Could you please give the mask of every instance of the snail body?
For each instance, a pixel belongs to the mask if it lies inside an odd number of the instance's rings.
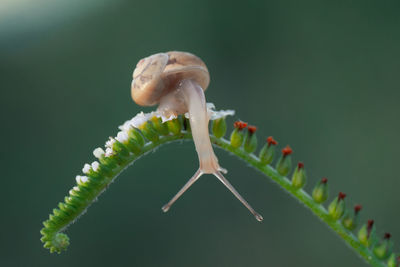
[[[208,87],[210,80],[208,69],[202,60],[193,54],[184,52],[173,51],[171,52],[154,54],[139,61],[133,73],[133,79],[131,87],[131,91],[132,99],[138,104],[142,106],[152,106],[158,104],[157,112],[164,118],[173,118],[181,114],[189,113],[189,118],[192,134],[199,160],[199,168],[196,172],[183,187],[162,209],[164,212],[168,211],[172,204],[195,182],[200,178],[202,174],[212,174],[218,178],[250,211],[255,216],[257,220],[262,221],[262,216],[258,214],[236,190],[222,174],[227,172],[219,164],[212,147],[208,131],[209,116],[207,112],[206,102],[204,92]]]

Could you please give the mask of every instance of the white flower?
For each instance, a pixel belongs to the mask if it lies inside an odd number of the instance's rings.
[[[109,157],[113,155],[114,153],[114,151],[112,150],[113,149],[108,147],[106,148],[105,157]]]
[[[126,137],[125,134],[128,134],[129,130],[133,127],[135,128],[139,128],[145,123],[154,117],[161,118],[163,123],[177,118],[178,115],[172,114],[168,117],[164,116],[160,111],[154,111],[149,113],[140,112],[130,120],[126,121],[122,126],[121,124],[118,128],[122,131],[118,133],[116,139],[120,142],[124,142]],[[211,120],[214,120],[228,116],[233,116],[236,112],[233,110],[224,110],[216,111],[214,103],[206,103],[207,111],[209,115]],[[107,144],[112,141],[108,141],[105,145],[112,148],[112,144],[108,145]],[[184,116],[189,119],[189,113],[185,113]]]
[[[124,124],[119,126],[118,128],[122,131],[126,132],[130,132],[129,131],[131,128],[131,121],[129,120],[125,122],[124,123]]]
[[[93,162],[92,162],[91,166],[93,170],[93,171],[97,172],[99,168],[99,164],[100,166],[99,162],[95,161]]]
[[[85,164],[82,170],[82,171],[84,174],[88,174],[91,168],[92,167],[88,164]]]
[[[213,110],[215,109],[215,105],[213,103],[209,102],[207,102],[206,105],[208,111]]]
[[[177,115],[173,114],[171,114],[170,117],[166,117],[162,115],[161,115],[157,117],[161,117],[162,121],[162,123],[165,123],[166,122],[177,118]]]
[[[141,112],[131,119],[124,122],[124,124],[119,126],[118,128],[122,131],[128,133],[131,129],[133,127],[137,128],[141,126],[143,123],[147,122],[148,119],[146,114],[142,112]]]
[[[111,137],[110,137],[108,141],[107,140],[105,146],[108,148],[112,148],[114,143],[115,143],[115,139]]]
[[[236,113],[235,112],[234,110],[221,110],[217,111],[213,109],[215,109],[215,105],[212,103],[207,103],[207,109],[210,116],[210,120],[217,120],[215,119],[223,118],[227,116],[232,116]]]
[[[173,115],[168,118],[164,116],[157,111],[152,111],[154,112],[147,113],[141,112],[139,113],[134,117],[130,120],[126,121],[124,124],[119,126],[119,129],[124,132],[128,132],[129,131],[131,127],[138,128],[139,128],[145,123],[154,117],[161,118],[163,123],[170,120],[177,118],[178,117]]]
[[[75,193],[80,191],[78,186],[74,186],[69,192],[69,194],[73,196],[75,195],[77,194]]]
[[[141,112],[131,119],[130,123],[133,127],[138,128],[142,126],[145,123],[151,118],[154,116],[153,113],[154,112],[148,113]]]
[[[126,132],[122,131],[120,131],[119,133],[118,131],[117,137],[115,139],[120,142],[123,143],[127,143],[128,139],[128,134]]]
[[[234,110],[221,110],[217,111],[212,111],[211,114],[210,120],[215,120],[221,118],[223,118],[227,116],[232,116],[236,113],[235,112]]]
[[[93,155],[97,158],[99,159],[100,158],[105,154],[104,150],[101,148],[100,147],[96,148],[93,152]]]
[[[88,181],[88,177],[87,176],[83,176],[77,175],[76,177],[76,181],[78,185],[86,183]],[[75,187],[74,188],[75,190]],[[79,191],[79,188],[78,189]]]

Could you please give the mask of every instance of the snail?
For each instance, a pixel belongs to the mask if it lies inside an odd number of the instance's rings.
[[[255,217],[258,221],[262,221],[263,217],[255,211],[241,195],[236,190],[223,175],[228,172],[220,166],[212,147],[208,131],[209,116],[207,112],[206,102],[204,92],[208,87],[210,80],[209,72],[204,62],[198,57],[190,53],[184,52],[172,51],[164,53],[158,53],[142,59],[138,62],[133,74],[133,79],[131,87],[131,94],[132,98],[138,105],[145,106],[152,106],[158,104],[157,112],[164,118],[174,118],[178,115],[188,113],[191,130],[199,161],[199,168],[189,180],[167,204],[162,207],[163,212],[167,212],[175,201],[194,183],[204,174],[212,174],[220,180],[242,203]]]

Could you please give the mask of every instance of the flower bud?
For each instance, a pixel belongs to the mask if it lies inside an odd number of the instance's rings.
[[[389,258],[387,264],[388,267],[396,267],[400,266],[400,256],[396,257],[396,254],[394,253],[392,253]]]
[[[104,155],[104,163],[107,167],[111,169],[115,167],[116,167],[117,164],[123,164],[127,159],[129,155],[129,150],[124,144],[115,139],[111,137],[110,138],[106,143],[106,151]],[[99,160],[103,165],[103,159],[101,158]]]
[[[115,139],[111,137],[110,138],[106,143],[106,150],[104,156],[103,158],[103,156],[99,158],[100,163],[105,164],[108,168],[112,169],[116,167],[118,163],[119,164],[123,163],[126,158],[129,154],[128,150],[123,144],[119,142]]]
[[[159,138],[158,132],[155,129],[153,125],[150,121],[149,121],[142,124],[139,129],[140,129],[144,137],[150,141],[154,142],[152,143],[158,142]]]
[[[359,231],[358,234],[358,238],[361,244],[362,244],[367,247],[369,247],[375,243],[375,230],[374,221],[372,220],[368,220],[367,224],[363,225]]]
[[[61,217],[65,217],[69,215],[65,212],[59,209],[53,209],[53,212],[54,216]]]
[[[133,153],[137,154],[139,153],[141,149],[140,145],[136,141],[136,139],[131,138],[129,134],[125,131],[121,131],[119,132],[118,132],[117,136],[115,139],[127,147],[129,151],[133,152]]]
[[[298,189],[303,188],[306,183],[307,177],[306,178],[306,173],[304,168],[304,164],[301,162],[299,162],[293,174],[292,179],[292,185],[296,188]]]
[[[235,121],[234,126],[235,128],[231,134],[230,139],[231,146],[235,148],[239,148],[243,143],[244,139],[243,129],[247,127],[247,123],[239,121]]]
[[[216,138],[220,138],[224,136],[226,132],[227,128],[226,121],[225,122],[225,117],[222,117],[217,119],[212,122],[212,131],[214,135]]]
[[[167,124],[162,122],[162,119],[158,117],[155,116],[150,119],[153,125],[155,130],[160,134],[163,135],[167,135],[169,134],[169,130]]]
[[[52,241],[47,241],[44,246],[46,248],[50,248],[50,251],[51,253],[56,252],[60,255],[61,251],[66,250],[69,245],[69,239],[67,235],[63,233],[56,233],[55,236]]]
[[[316,185],[313,190],[312,195],[314,201],[320,204],[326,201],[328,197],[329,193],[328,189],[328,185],[327,183],[328,179],[324,177]]]
[[[356,205],[354,208],[354,213],[352,213],[348,211],[345,214],[342,219],[342,225],[347,229],[352,231],[353,230],[357,227],[359,218],[359,212],[362,208],[362,206],[360,205]]]
[[[338,197],[333,200],[328,207],[328,212],[332,218],[336,220],[340,219],[343,215],[345,210],[345,203],[344,199],[346,196],[347,195],[339,191]]]
[[[109,178],[112,174],[112,170],[108,167],[96,161],[93,161],[91,165],[85,164],[83,171],[90,179],[90,183],[94,185],[98,185],[103,182],[102,181],[102,177],[105,176],[109,176]]]
[[[278,162],[276,166],[276,169],[280,175],[284,176],[288,175],[290,171],[292,166],[291,155],[293,151],[292,150],[289,146],[286,146],[286,147],[282,149],[282,155]]]
[[[143,137],[139,131],[135,128],[131,127],[126,132],[122,132],[125,133],[127,136],[126,140],[122,139],[123,143],[126,145],[129,150],[135,154],[139,154],[140,153],[145,142],[144,138]],[[118,134],[117,137],[118,139]]]
[[[68,209],[71,209],[76,211],[78,210],[74,207],[80,207],[85,200],[81,200],[83,199],[81,197],[77,197],[70,194],[70,196],[66,196],[64,199],[65,203],[68,205]]]
[[[272,138],[274,137],[271,136],[267,138],[267,142],[262,149],[261,149],[259,154],[260,162],[266,165],[271,163],[273,160],[275,152],[275,146],[277,145],[277,141]]]
[[[141,152],[141,148],[143,148],[134,140],[135,139],[129,138],[127,143],[126,144],[126,145],[131,152],[135,154],[139,154]]]
[[[138,130],[138,129],[132,127],[132,128],[129,129],[128,134],[129,138],[135,141],[138,145],[140,147],[144,146],[145,141],[142,135]]]
[[[98,159],[101,164],[102,168],[102,170],[105,170],[107,174],[111,174],[113,169],[117,166],[117,162],[114,158],[110,157],[104,155],[106,154],[103,154],[99,156]]]
[[[78,210],[71,205],[67,205],[66,203],[60,202],[59,202],[58,206],[60,210],[61,210],[70,216],[74,213]]]
[[[385,233],[384,235],[384,239],[377,245],[373,248],[373,251],[376,256],[380,259],[385,259],[389,257],[389,256],[392,252],[393,243],[390,239],[391,235],[390,233]]]
[[[179,135],[181,132],[182,127],[181,123],[179,119],[173,119],[166,122],[167,126],[170,132],[174,135]]]
[[[247,133],[245,136],[244,145],[244,149],[247,153],[251,153],[255,151],[257,147],[257,139],[255,133],[257,129],[255,126],[250,126],[249,124]]]
[[[89,180],[90,179],[86,176],[77,175],[75,179],[76,179],[76,183],[79,185],[83,185],[87,183]]]
[[[121,158],[125,158],[129,156],[129,149],[122,143],[117,140],[115,140],[115,141],[112,148],[113,148],[113,151],[115,151],[117,156]]]

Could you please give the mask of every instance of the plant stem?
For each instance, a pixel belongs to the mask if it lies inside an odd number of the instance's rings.
[[[321,205],[315,202],[308,193],[301,189],[296,189],[287,178],[280,175],[274,168],[269,165],[263,165],[258,158],[253,154],[249,154],[241,148],[233,148],[227,140],[223,139],[218,139],[211,135],[210,134],[211,141],[215,146],[232,153],[237,156],[256,169],[260,171],[265,175],[269,177],[296,199],[307,207],[318,217],[324,222],[345,241],[346,244],[362,257],[365,261],[373,266],[387,266],[383,262],[374,255],[370,250],[360,243],[354,235],[342,226],[340,222],[331,218],[325,208]]]
[[[340,221],[336,220],[331,217],[323,206],[315,202],[309,194],[303,190],[294,187],[289,179],[279,174],[277,170],[269,165],[263,164],[258,157],[251,153],[246,152],[242,147],[234,148],[225,138],[220,138],[210,135],[211,142],[217,147],[232,153],[277,183],[286,191],[301,203],[308,208],[344,240],[346,244],[350,247],[368,263],[374,266],[388,266],[375,256],[372,251],[360,243],[353,233],[343,227]],[[91,204],[125,168],[134,163],[137,159],[164,144],[184,140],[193,140],[190,132],[184,131],[177,135],[161,136],[157,141],[146,143],[139,154],[130,154],[122,164],[113,169],[111,175],[104,177],[105,180],[97,187],[95,187],[85,201],[83,205],[76,209],[67,216],[55,216],[44,223],[45,227],[41,230],[44,237],[44,242],[49,241],[49,248],[53,249],[52,251],[60,252],[68,246],[68,244],[63,244],[56,246],[55,243],[65,229],[82,214]]]

